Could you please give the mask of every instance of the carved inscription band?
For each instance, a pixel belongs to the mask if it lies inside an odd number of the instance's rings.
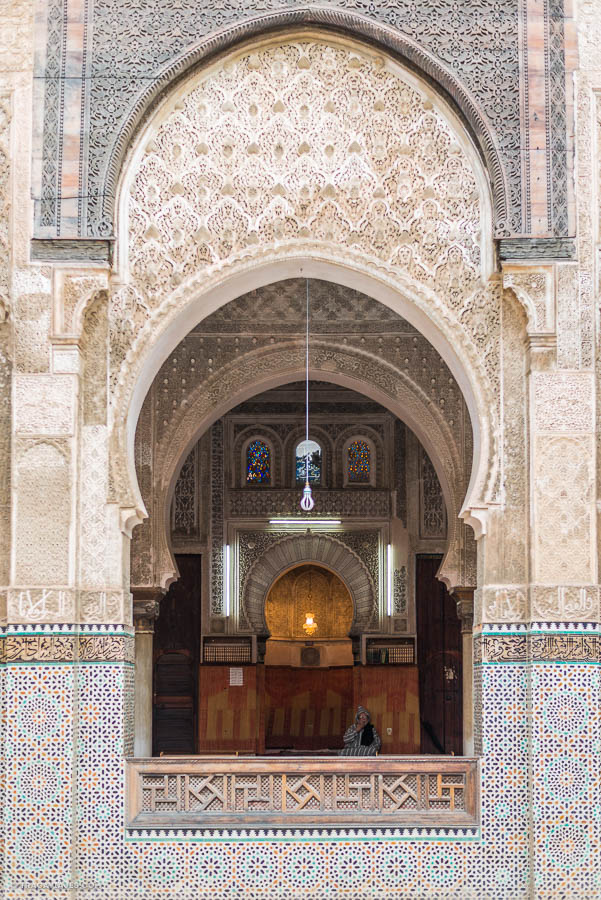
[[[574,662],[595,664],[601,662],[601,636],[597,634],[567,634],[549,633],[551,634],[489,635],[479,635],[474,637],[474,663],[535,662]]]
[[[70,663],[75,662],[117,662],[134,663],[134,638],[128,635],[9,635],[0,639],[0,658],[4,663],[48,662]]]

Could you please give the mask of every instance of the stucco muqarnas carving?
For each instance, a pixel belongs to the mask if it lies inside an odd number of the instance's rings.
[[[452,118],[413,77],[393,63],[363,48],[303,37],[285,43],[258,45],[196,77],[165,104],[142,138],[123,182],[121,213],[122,252],[110,309],[113,408],[129,407],[133,389],[160,334],[173,333],[192,296],[200,318],[212,309],[205,300],[214,285],[232,284],[246,272],[245,279],[278,278],[275,268],[283,259],[298,269],[304,259],[335,268],[341,280],[364,276],[414,316],[419,315],[431,331],[460,355],[473,390],[471,412],[478,425],[478,453],[491,464],[478,470],[472,489],[481,501],[496,495],[496,454],[487,451],[496,445],[498,409],[498,351],[500,284],[487,280],[491,265],[489,190],[475,151]],[[127,456],[124,431],[114,433],[122,460]]]

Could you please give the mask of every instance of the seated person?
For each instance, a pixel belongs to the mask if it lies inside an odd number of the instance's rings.
[[[370,713],[362,706],[358,706],[354,724],[349,726],[345,732],[343,738],[345,746],[343,750],[339,751],[338,755],[345,756],[375,756],[381,746],[381,740],[375,728],[370,721]]]

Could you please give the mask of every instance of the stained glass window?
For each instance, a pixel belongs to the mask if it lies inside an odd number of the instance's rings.
[[[308,478],[309,482],[319,484],[321,481],[322,453],[320,445],[312,440],[305,440],[298,444],[296,448],[296,478],[297,482],[305,482],[307,470],[307,460],[308,462]]]
[[[270,450],[268,445],[262,441],[258,440],[254,440],[249,443],[247,450],[246,471],[247,471],[246,480],[248,484],[268,483],[270,480]]]
[[[348,459],[347,463],[348,481],[354,483],[370,483],[371,473],[370,446],[365,440],[354,440],[348,447]]]

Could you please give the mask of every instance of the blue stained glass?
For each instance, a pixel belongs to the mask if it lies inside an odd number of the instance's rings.
[[[370,446],[366,441],[358,440],[352,442],[348,448],[348,481],[356,483],[370,483]]]
[[[246,481],[251,484],[262,483],[270,482],[270,450],[268,445],[263,442],[258,440],[254,440],[248,445],[247,452],[247,474]]]
[[[312,440],[304,441],[298,444],[296,448],[296,478],[297,482],[305,482],[307,475],[307,459],[308,461],[308,479],[310,483],[319,484],[321,480],[322,454],[321,448],[319,444]]]

